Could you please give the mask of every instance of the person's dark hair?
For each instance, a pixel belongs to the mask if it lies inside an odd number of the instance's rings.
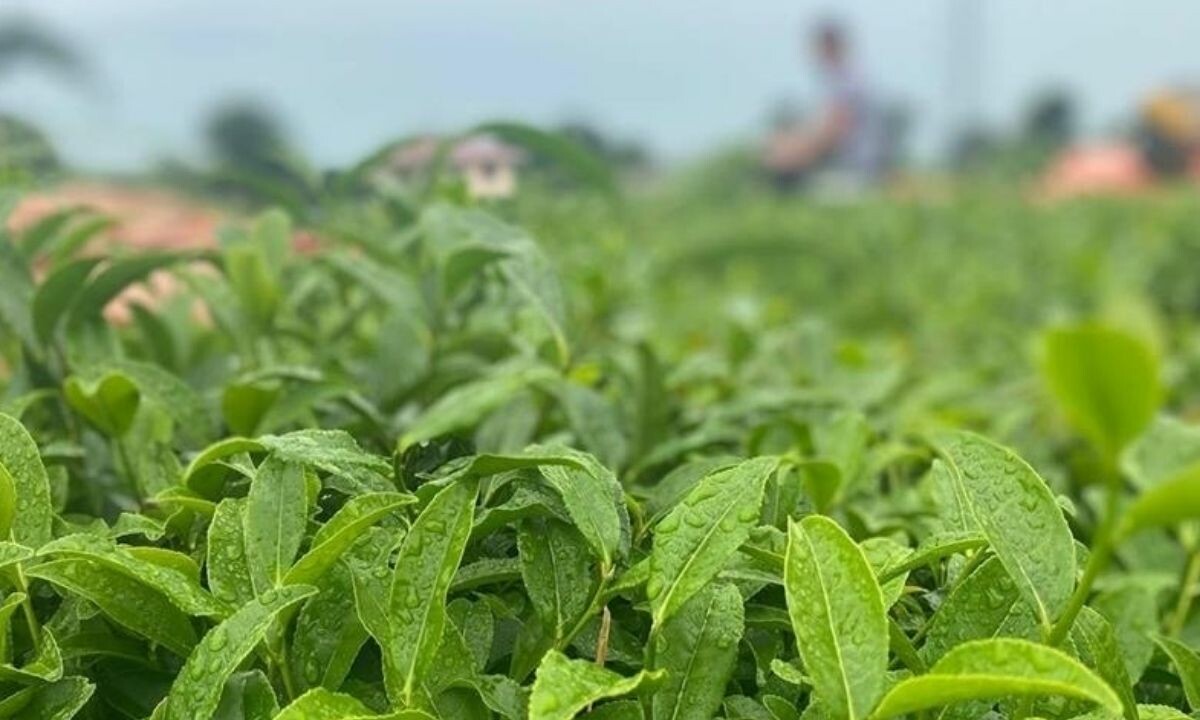
[[[848,35],[844,23],[834,18],[823,18],[815,24],[812,36],[821,48],[837,51],[843,51],[848,43]]]

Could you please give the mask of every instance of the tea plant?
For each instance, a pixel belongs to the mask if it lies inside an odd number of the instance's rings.
[[[59,213],[0,242],[0,344],[6,364],[0,419],[0,718],[302,719],[389,718],[880,720],[887,718],[1183,719],[1200,710],[1200,615],[1191,607],[1200,573],[1200,430],[1163,412],[1167,384],[1181,381],[1144,333],[1102,325],[1057,326],[1040,336],[1041,391],[1019,383],[1009,396],[972,395],[987,408],[1038,407],[1005,423],[947,403],[947,378],[917,377],[875,345],[839,346],[809,324],[731,333],[721,354],[672,354],[685,341],[664,326],[661,342],[630,339],[614,288],[595,288],[582,315],[567,308],[594,257],[553,259],[523,230],[481,210],[446,201],[409,209],[365,202],[339,209],[314,255],[293,252],[288,217],[273,211],[228,232],[214,252],[81,256],[78,251],[103,226],[82,210]],[[158,271],[177,279],[176,295],[131,310],[127,324],[106,322],[100,311],[129,286]],[[1031,463],[988,435],[1016,438],[1034,450]]]

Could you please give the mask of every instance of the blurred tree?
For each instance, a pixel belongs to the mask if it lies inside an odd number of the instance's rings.
[[[211,191],[242,200],[252,205],[281,204],[298,216],[314,201],[319,179],[313,178],[300,156],[288,141],[283,125],[271,110],[255,100],[238,100],[225,103],[212,112],[205,126],[205,134],[212,160]]]
[[[650,155],[646,148],[637,142],[613,137],[589,123],[581,121],[572,121],[559,126],[558,132],[609,163],[612,167],[625,170],[642,168],[650,163]]]
[[[215,163],[219,166],[259,173],[276,171],[279,160],[289,154],[289,148],[282,125],[271,111],[254,101],[238,100],[218,107],[209,118],[205,130],[209,147]]]
[[[0,18],[0,78],[14,73],[22,65],[48,70],[66,79],[85,80],[87,68],[82,58],[68,42],[32,19],[19,16]],[[52,144],[43,132],[28,120],[0,112],[0,170],[7,175],[14,172],[35,177],[40,177],[60,169],[60,163]]]
[[[1076,105],[1073,97],[1064,88],[1054,88],[1042,92],[1030,104],[1024,123],[1023,134],[1026,141],[1048,150],[1057,150],[1069,144],[1074,138],[1076,131]]]
[[[86,74],[86,66],[81,57],[69,43],[35,21],[24,17],[0,18],[0,76],[12,72],[23,62],[54,71],[64,77],[81,78]]]
[[[38,177],[57,171],[61,167],[57,155],[52,145],[43,133],[31,124],[11,115],[0,114],[0,170],[7,175],[15,171]]]

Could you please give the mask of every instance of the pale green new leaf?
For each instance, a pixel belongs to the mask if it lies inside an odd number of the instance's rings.
[[[1065,606],[1074,587],[1076,565],[1074,540],[1061,510],[1049,488],[1036,472],[1010,450],[971,433],[958,432],[945,435],[940,448],[960,508],[987,538],[989,543],[1044,626],[1050,626]]]
[[[822,516],[810,516],[798,523],[790,522],[784,576],[787,604],[798,648],[814,687],[814,695],[835,719],[842,720],[865,718],[884,690],[888,653],[888,630],[883,598],[873,570],[858,545],[833,521]]]
[[[1051,391],[1073,425],[1113,461],[1123,448],[1143,431],[1159,408],[1162,393],[1158,360],[1151,348],[1139,338],[1120,330],[1090,325],[1052,329],[1045,334],[1042,362],[1042,372]]]
[[[654,648],[654,668],[664,670],[667,676],[652,698],[652,720],[709,720],[719,708],[736,662],[738,645],[743,633],[743,600],[736,587],[730,584],[713,583],[695,595],[672,617],[663,625]]]
[[[880,720],[967,701],[1047,695],[1064,697],[1095,703],[1110,712],[1120,713],[1122,708],[1120,698],[1100,677],[1069,655],[1047,646],[1016,639],[999,638],[962,644],[950,651],[925,674],[907,679],[894,686],[880,702],[872,717]]]
[[[612,698],[636,692],[649,681],[657,680],[661,675],[661,671],[650,672],[642,671],[631,677],[625,677],[603,668],[588,660],[571,660],[558,651],[551,650],[543,658],[537,670],[529,705],[529,720],[571,720],[587,706],[603,699]]]
[[[303,694],[277,714],[273,720],[343,720],[348,717],[357,716],[368,716],[373,713],[357,699],[348,695],[332,692],[323,688],[316,688]]]
[[[647,583],[647,596],[651,603],[653,624],[659,627],[698,591],[718,574],[747,538],[758,520],[765,484],[779,464],[775,458],[756,458],[717,471],[703,478],[666,516],[656,527]]]
[[[397,557],[388,604],[388,633],[383,648],[388,660],[386,678],[388,691],[394,702],[404,706],[412,704],[439,646],[446,619],[445,598],[466,547],[473,522],[478,482],[467,480],[453,483],[437,494],[416,519],[405,538]]]
[[[210,717],[217,707],[226,681],[263,638],[272,622],[280,612],[310,596],[315,592],[314,587],[295,585],[265,592],[208,632],[190,655],[171,688],[166,701],[164,720],[192,720],[198,717]]]

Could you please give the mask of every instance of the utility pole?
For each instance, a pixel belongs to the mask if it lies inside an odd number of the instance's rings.
[[[984,34],[985,17],[983,0],[949,0],[948,12],[947,103],[949,110],[948,126],[952,142],[958,142],[967,132],[979,127],[982,121]]]

